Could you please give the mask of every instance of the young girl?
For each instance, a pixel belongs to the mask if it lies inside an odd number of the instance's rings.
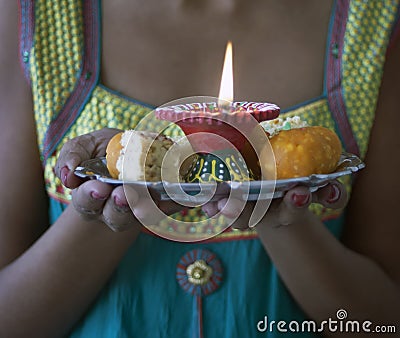
[[[15,1],[0,2],[0,141],[2,157],[0,168],[1,191],[0,262],[0,336],[77,337],[238,337],[274,336],[295,334],[295,327],[270,325],[272,321],[301,322],[354,319],[372,321],[371,330],[379,325],[398,325],[400,296],[399,229],[396,216],[399,160],[396,151],[400,143],[394,127],[399,124],[400,77],[398,29],[399,1],[325,1],[313,0],[255,1],[229,0],[196,2],[191,0],[155,1],[20,1],[19,10]],[[145,230],[136,219],[129,207],[122,188],[96,181],[80,182],[72,172],[82,160],[104,156],[106,143],[120,129],[133,128],[152,108],[177,98],[198,95],[217,95],[224,47],[228,39],[233,40],[235,48],[235,99],[277,103],[282,109],[282,115],[299,115],[311,124],[328,126],[340,135],[344,149],[364,158],[367,166],[357,177],[345,213],[346,191],[350,191],[350,180],[333,183],[313,194],[303,187],[292,189],[270,209],[254,230],[234,231],[230,229],[203,242],[182,243],[166,240]],[[186,270],[199,261],[208,277],[193,285]],[[210,216],[220,210],[228,214],[235,207],[222,202],[205,207]],[[340,336],[343,332],[323,327],[325,332],[316,332],[319,326],[300,333],[303,337],[321,334]],[[146,214],[147,203],[138,196],[134,210]],[[234,226],[246,224],[249,205]],[[167,213],[176,212],[173,205],[161,203],[159,207]],[[190,210],[185,212],[194,220],[204,216]],[[129,228],[122,232],[112,232],[108,226]],[[308,210],[311,200],[321,206]]]

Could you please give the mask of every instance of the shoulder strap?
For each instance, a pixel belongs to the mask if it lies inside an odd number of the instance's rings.
[[[21,66],[24,72],[26,78],[29,83],[31,82],[29,68],[30,70],[30,55],[33,43],[34,25],[34,0],[19,0],[19,46],[20,54],[19,52]]]
[[[390,38],[394,36],[393,29],[400,0],[372,1],[359,1],[337,0],[330,44],[331,51],[327,59],[327,91],[328,103],[340,134],[346,150],[364,158],[367,151],[370,134],[373,124],[383,72],[383,68]]]
[[[400,37],[400,4],[399,2],[397,9],[396,17],[392,32],[390,39],[388,50],[389,53],[391,49],[396,42],[399,41]]]
[[[99,13],[100,9],[99,0],[84,0],[83,5],[84,31],[84,38],[83,57],[80,75],[73,91],[60,111],[57,115],[51,122],[45,136],[43,144],[43,161],[45,162],[53,153],[63,137],[77,118],[97,83],[99,78],[100,58],[100,30]]]
[[[326,87],[328,103],[329,107],[336,122],[338,131],[344,144],[346,151],[356,154],[359,154],[359,150],[348,119],[342,91],[342,74],[341,70],[342,66],[342,59],[344,40],[349,4],[349,0],[337,0],[335,3],[335,11],[331,28],[331,33],[329,41],[329,46],[330,50],[328,51],[327,60]]]

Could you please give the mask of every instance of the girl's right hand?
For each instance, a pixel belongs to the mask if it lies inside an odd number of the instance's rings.
[[[114,231],[121,231],[140,226],[140,222],[138,219],[146,221],[147,219],[153,223],[161,220],[154,218],[154,209],[155,205],[164,214],[171,214],[182,209],[182,207],[172,202],[164,202],[151,200],[150,196],[146,197],[131,186],[125,185],[121,185],[117,186],[94,180],[85,181],[74,175],[74,169],[85,160],[93,158],[105,156],[106,148],[110,139],[121,130],[105,128],[97,131],[79,136],[66,142],[62,148],[55,168],[56,174],[61,180],[66,187],[72,189],[72,203],[75,209],[87,220],[100,220],[108,226]]]
[[[62,182],[67,188],[74,189],[81,185],[84,181],[75,175],[74,174],[75,168],[80,165],[83,161],[98,157],[105,156],[108,143],[112,137],[122,131],[118,129],[104,128],[87,134],[81,135],[75,138],[68,140],[63,146],[60,152],[55,168],[55,172]]]

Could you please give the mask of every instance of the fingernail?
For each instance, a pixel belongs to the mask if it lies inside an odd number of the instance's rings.
[[[341,193],[341,192],[337,185],[333,184],[331,186],[331,190],[329,196],[327,200],[328,203],[333,203],[339,200]]]
[[[202,206],[202,210],[206,213],[208,217],[212,217],[213,215],[217,214],[219,210],[218,209],[217,205],[213,202],[210,202]],[[189,210],[185,209],[181,211],[182,216],[186,216]]]
[[[121,199],[117,197],[119,196],[114,196],[114,202],[117,207],[124,209],[129,209],[129,205],[125,202],[121,200]]]
[[[90,194],[93,199],[99,200],[103,200],[107,199],[107,196],[102,195],[95,191],[92,191],[91,194]]]
[[[219,200],[217,203],[217,207],[218,211],[220,211],[224,208],[227,203],[228,200],[224,198],[224,199]]]
[[[293,194],[292,197],[292,201],[295,206],[300,207],[304,206],[305,205],[309,202],[311,194]]]
[[[65,166],[61,169],[60,176],[61,174],[61,178],[63,185],[66,185],[67,181],[68,173],[69,175],[69,170],[67,166]]]

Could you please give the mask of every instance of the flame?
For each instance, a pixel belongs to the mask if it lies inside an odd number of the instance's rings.
[[[232,44],[229,40],[226,47],[225,57],[222,75],[221,80],[220,89],[218,99],[218,106],[225,106],[229,104],[225,101],[233,102],[233,65],[232,48]]]

